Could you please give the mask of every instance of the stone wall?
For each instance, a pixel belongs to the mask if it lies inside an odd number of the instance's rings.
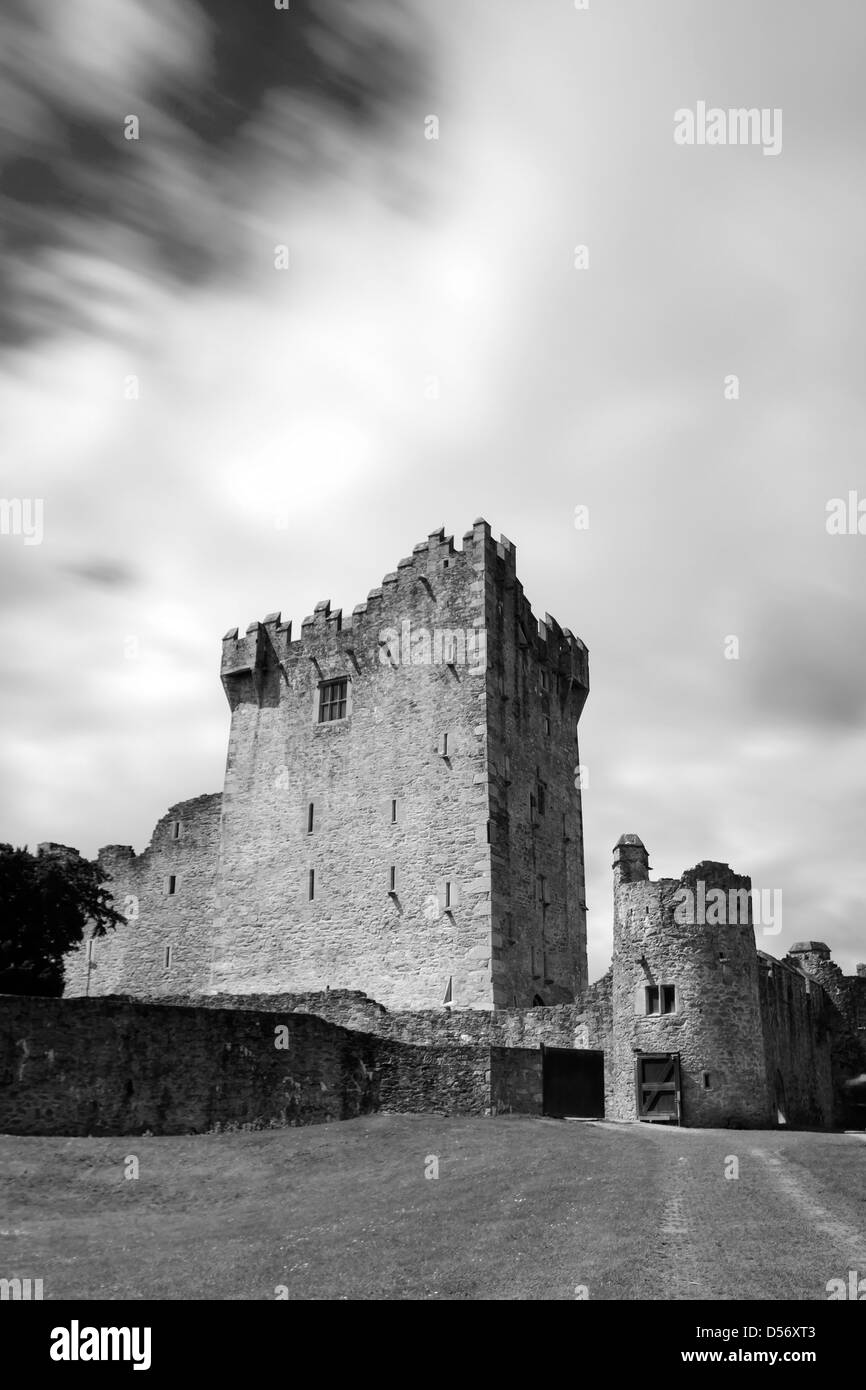
[[[491,1109],[491,1049],[481,1046],[415,1047],[390,1040],[376,1039],[374,1053],[376,1060],[376,1108],[385,1112],[489,1115]],[[521,1097],[517,1095],[514,1108],[519,1109]]]
[[[491,1049],[491,1105],[493,1113],[515,1112],[531,1114],[541,1114],[543,1109],[543,1065],[541,1049],[495,1047]]]
[[[85,942],[65,959],[65,996],[102,996],[123,993],[152,996],[170,993],[200,994],[209,990],[212,934],[219,855],[221,793],[214,793],[174,805],[158,823],[148,848],[139,856],[128,846],[109,846],[100,851],[99,860],[118,911],[125,913],[127,922],[90,943]]]
[[[759,952],[759,988],[769,1105],[772,1117],[789,1125],[827,1127],[834,1122],[834,1102],[830,1047],[830,1003],[821,986],[785,964]]]
[[[375,1108],[375,1042],[310,1016],[286,1016],[288,1049],[276,1048],[275,1015],[236,1011],[181,1009],[113,999],[40,999],[0,995],[0,1131],[23,1134],[178,1134],[244,1126],[297,1125],[351,1117]]]
[[[539,1048],[543,1045],[570,1048],[603,1048],[609,1040],[610,1018],[610,976],[606,977],[588,992],[588,1005],[562,1005],[531,1009],[390,1011],[358,990],[264,995],[218,995],[200,999],[189,996],[172,997],[164,1002],[187,1006],[272,1010],[312,1014],[345,1027],[423,1047],[477,1045],[486,1047]]]
[[[482,1044],[417,1047],[400,1041],[346,1030],[323,1019],[282,1010],[192,1008],[120,998],[54,999],[0,996],[0,1132],[23,1134],[182,1134],[243,1127],[260,1128],[325,1122],[377,1111],[489,1114],[491,1106],[491,1050]],[[516,1073],[514,1098],[509,1099],[507,1075],[498,1082],[498,1097],[511,1108],[520,1110],[526,1082]]]
[[[585,646],[547,614],[541,623],[534,616],[516,574],[516,550],[504,537],[485,566],[488,663],[489,786],[491,835],[493,935],[493,1002],[499,1007],[574,1002],[587,984],[586,922],[581,797],[578,776],[578,723],[588,692],[588,658]]]
[[[829,947],[822,942],[809,941],[795,944],[789,952],[788,961],[818,984],[831,1004],[829,1022],[835,1122],[845,1127],[861,1129],[866,1125],[866,1095],[858,1083],[856,1095],[848,1084],[866,1072],[866,966],[858,965],[856,976],[845,976],[838,965],[832,961]]]
[[[224,640],[222,676],[232,713],[225,786],[221,902],[215,935],[213,991],[357,987],[393,1006],[429,1006],[443,1002],[450,982],[454,1001],[474,1007],[490,1002],[490,861],[487,830],[486,656],[473,650],[484,627],[484,556],[489,527],[479,526],[466,538],[462,553],[439,531],[399,565],[346,621],[324,601],[303,624],[297,639],[278,613]],[[316,722],[320,683],[341,677],[348,681],[347,717],[327,723]],[[445,633],[462,635],[464,659],[451,667],[444,659]]]

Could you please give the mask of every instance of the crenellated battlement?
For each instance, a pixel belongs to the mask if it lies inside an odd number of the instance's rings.
[[[516,576],[516,548],[505,535],[494,541],[489,524],[481,517],[463,537],[463,549],[455,549],[454,538],[441,527],[415,546],[348,615],[324,598],[302,622],[300,636],[293,639],[292,622],[283,622],[279,611],[249,625],[241,637],[238,627],[230,629],[223,637],[221,675],[231,707],[247,697],[261,703],[275,698],[280,669],[287,676],[291,663],[308,660],[333,664],[348,660],[359,671],[365,662],[379,662],[383,630],[399,630],[409,616],[446,628],[485,629],[490,617],[490,608],[507,589],[515,591],[520,645],[584,692],[588,692],[588,653],[584,644],[546,612],[542,621],[536,618]]]

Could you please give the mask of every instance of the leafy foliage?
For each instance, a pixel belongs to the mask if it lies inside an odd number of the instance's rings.
[[[80,857],[76,852],[60,847],[31,854],[26,848],[20,849],[0,843],[0,993],[60,996],[63,986],[63,956],[90,935],[102,936],[125,918],[113,908],[111,895],[104,883],[105,876],[97,864]]]

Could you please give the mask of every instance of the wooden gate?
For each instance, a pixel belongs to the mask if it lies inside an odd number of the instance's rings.
[[[643,1121],[680,1124],[682,1120],[679,1053],[638,1055],[635,1062],[636,1092],[638,1118]]]

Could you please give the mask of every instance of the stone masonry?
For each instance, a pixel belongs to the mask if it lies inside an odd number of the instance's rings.
[[[142,856],[121,845],[100,852],[128,924],[68,962],[66,994],[221,994],[359,988],[393,1008],[528,1006],[573,1001],[587,985],[583,847],[577,726],[589,686],[586,648],[550,617],[537,621],[516,576],[514,546],[478,520],[458,551],[441,530],[428,537],[346,618],[323,601],[303,623],[299,639],[278,612],[223,640],[222,679],[231,714],[224,791],[171,807]]]

